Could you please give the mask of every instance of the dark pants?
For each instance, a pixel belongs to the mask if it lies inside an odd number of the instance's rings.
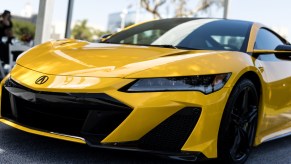
[[[9,62],[9,44],[7,43],[0,42],[0,60],[6,64],[10,63]]]

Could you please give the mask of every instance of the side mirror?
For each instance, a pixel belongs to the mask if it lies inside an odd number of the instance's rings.
[[[274,49],[276,50],[255,50],[254,49],[253,54],[258,54],[262,55],[267,54],[275,54],[276,57],[280,59],[287,60],[291,60],[291,45],[279,45]]]
[[[105,34],[101,36],[97,41],[99,43],[101,43],[113,34]]]
[[[275,50],[276,51],[278,52],[275,52],[275,56],[280,59],[289,60],[291,60],[291,45],[280,45],[276,47]]]
[[[277,51],[290,51],[291,53],[291,45],[279,45],[274,49]]]

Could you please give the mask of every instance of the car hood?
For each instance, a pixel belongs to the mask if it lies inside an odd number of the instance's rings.
[[[123,77],[159,66],[166,65],[191,58],[194,58],[198,56],[212,54],[218,52],[210,51],[193,51],[177,49],[142,46],[97,43],[90,43],[81,41],[69,40],[64,40],[62,41],[48,42],[35,47],[26,52],[17,59],[17,64],[21,66],[41,73],[55,75],[78,76],[103,77]]]

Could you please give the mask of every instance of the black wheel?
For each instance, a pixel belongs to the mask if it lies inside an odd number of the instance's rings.
[[[259,99],[257,91],[254,84],[250,80],[246,79],[241,79],[235,86],[229,98],[224,111],[221,122],[219,131],[218,140],[218,159],[223,161],[225,163],[244,163],[247,159],[249,155],[254,141],[256,130],[258,118],[258,111]]]

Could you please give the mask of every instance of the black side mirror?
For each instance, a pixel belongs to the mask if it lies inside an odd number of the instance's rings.
[[[275,48],[275,52],[274,53],[277,58],[285,60],[291,60],[291,45],[279,45]]]
[[[291,54],[291,45],[278,45],[275,49],[275,51],[290,51]]]

